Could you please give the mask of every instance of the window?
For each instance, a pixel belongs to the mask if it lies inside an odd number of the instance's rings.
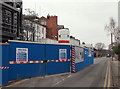
[[[44,34],[44,28],[42,28],[42,34]]]
[[[46,25],[46,21],[42,20],[41,21],[40,23],[43,25]]]

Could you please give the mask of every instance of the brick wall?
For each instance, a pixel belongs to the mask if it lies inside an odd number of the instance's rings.
[[[58,39],[57,35],[58,37],[58,32],[59,28],[58,27],[58,23],[57,16],[47,16],[47,18],[43,17],[40,18],[40,21],[44,20],[45,22],[46,20],[46,25],[47,29],[46,32],[46,36],[47,38],[57,40]]]

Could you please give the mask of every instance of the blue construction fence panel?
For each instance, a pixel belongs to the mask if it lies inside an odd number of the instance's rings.
[[[46,74],[48,75],[61,73],[70,72],[70,52],[71,48],[70,45],[57,45],[50,44],[46,45],[46,58],[48,62],[47,61],[46,68]]]
[[[0,67],[2,67],[2,45],[0,45]],[[2,85],[2,69],[0,69],[0,85]]]
[[[9,63],[9,68],[10,66],[8,73],[9,74],[8,77],[9,82],[11,80],[17,80],[25,78],[29,78],[32,77],[45,75],[45,64],[43,62],[45,58],[44,59],[45,55],[44,57],[45,51],[45,45],[41,44],[30,43],[14,42],[9,42],[10,44],[10,50],[9,48],[10,52]]]
[[[64,45],[46,44],[42,44],[26,42],[20,42],[10,41],[8,45],[0,45],[0,81],[0,85],[4,85],[8,84],[8,81],[15,80],[16,80],[33,77],[38,76],[55,74],[68,72],[72,71],[70,70],[71,64],[71,46],[69,45]],[[91,64],[93,64],[94,55],[93,54],[93,50],[87,49],[80,47],[76,46],[75,49],[75,70],[76,72],[85,67]]]
[[[84,48],[85,55],[83,56],[85,56],[84,59],[86,63],[85,65],[87,66],[91,64],[93,64],[94,58],[94,51],[92,49],[88,49]]]
[[[94,51],[89,49],[84,48],[77,46],[75,46],[75,72],[76,72],[90,65],[91,64],[93,64],[94,55],[93,54]]]
[[[9,73],[8,80],[18,80],[20,79],[32,77],[45,75],[56,74],[61,73],[70,72],[70,46],[68,45],[64,45],[46,44],[38,44],[34,43],[16,42],[9,42],[10,44],[10,49],[9,47],[10,52],[9,63],[9,68],[10,66],[8,73]]]
[[[9,68],[8,64],[9,54],[9,44],[0,44],[0,85],[7,85],[8,83],[8,72]]]

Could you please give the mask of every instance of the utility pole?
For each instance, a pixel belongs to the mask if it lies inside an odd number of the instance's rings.
[[[112,54],[111,52],[112,56],[112,62],[113,60],[113,34],[111,32],[111,50]]]

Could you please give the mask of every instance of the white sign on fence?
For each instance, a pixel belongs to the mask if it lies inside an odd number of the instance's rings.
[[[28,48],[16,48],[16,61],[19,62],[24,62],[28,61]]]
[[[67,59],[67,49],[59,49],[59,60],[62,60]]]

